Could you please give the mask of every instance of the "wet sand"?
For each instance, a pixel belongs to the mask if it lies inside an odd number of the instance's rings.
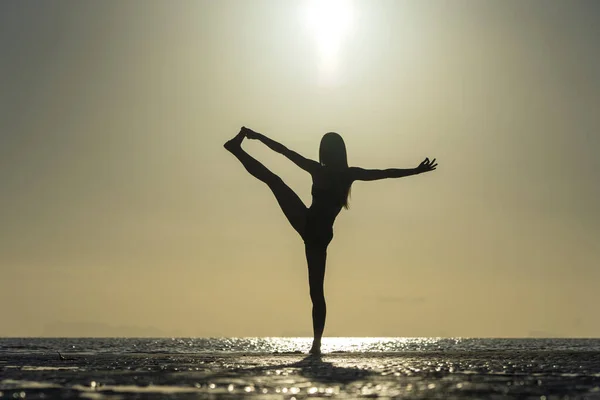
[[[64,361],[57,354],[31,355],[26,354],[6,355],[0,358],[0,388],[3,398],[122,398],[170,398],[231,399],[245,397],[269,399],[340,398],[396,398],[421,399],[512,398],[545,400],[556,399],[600,399],[600,352],[509,351],[484,351],[478,352],[350,353],[332,353],[317,357],[291,353],[264,354],[220,353],[195,355],[189,354],[93,354],[78,353],[63,354]]]

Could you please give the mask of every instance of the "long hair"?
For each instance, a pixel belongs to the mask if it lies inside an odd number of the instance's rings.
[[[332,132],[328,132],[321,139],[319,151],[319,161],[321,165],[331,167],[337,170],[343,171],[348,168],[347,153],[345,144],[343,138],[338,133]],[[340,199],[344,208],[348,209],[351,185],[350,181],[343,180],[341,177],[345,175],[340,175],[340,179],[337,186],[340,195]]]

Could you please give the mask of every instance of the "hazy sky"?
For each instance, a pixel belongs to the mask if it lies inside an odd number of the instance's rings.
[[[346,140],[350,164],[370,168],[413,168],[426,156],[439,159],[439,169],[428,175],[353,185],[350,210],[340,213],[329,250],[325,288],[328,305],[327,336],[599,336],[600,272],[600,4],[597,0],[339,1],[320,7],[309,1],[1,1],[0,11],[0,335],[129,335],[248,336],[311,335],[307,273],[302,242],[287,222],[268,188],[252,177],[221,145],[245,124],[316,160],[319,140],[326,131],[338,131]],[[281,176],[309,205],[311,177],[255,141],[245,148]]]

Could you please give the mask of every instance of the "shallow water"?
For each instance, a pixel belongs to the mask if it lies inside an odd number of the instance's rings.
[[[0,338],[0,354],[7,353],[44,354],[57,351],[94,354],[109,353],[168,353],[187,354],[231,352],[244,353],[264,353],[300,351],[307,352],[311,344],[312,338],[271,337],[273,338],[92,338]],[[470,338],[405,338],[383,337],[349,338],[336,337],[323,339],[322,352],[407,352],[430,351],[541,351],[549,350],[556,351],[600,351],[600,339],[492,339]]]
[[[2,398],[165,398],[230,398],[249,397],[270,399],[337,398],[462,398],[600,399],[600,339],[471,339],[377,338],[329,338],[324,341],[322,357],[318,358],[297,352],[306,352],[310,344],[309,338],[245,338],[241,339],[0,339],[0,390]],[[56,351],[60,351],[64,359],[60,360]]]

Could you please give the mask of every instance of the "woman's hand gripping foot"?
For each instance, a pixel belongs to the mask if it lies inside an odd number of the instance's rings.
[[[239,132],[236,136],[225,143],[224,146],[228,151],[233,152],[240,147],[243,140],[246,136],[249,130],[248,128],[244,127],[242,127]]]

